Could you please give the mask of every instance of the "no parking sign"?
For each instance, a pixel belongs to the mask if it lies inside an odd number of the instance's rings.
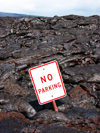
[[[37,66],[33,68],[29,69],[30,77],[31,75],[32,82],[34,86],[35,90],[39,103],[39,104],[43,104],[59,99],[66,96],[66,92],[65,89],[61,75],[58,65],[57,61],[53,61],[51,62]]]

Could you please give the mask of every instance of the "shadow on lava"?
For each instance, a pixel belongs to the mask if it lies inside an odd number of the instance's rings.
[[[33,101],[31,101],[30,104],[37,112],[40,111],[41,111],[45,109],[47,109],[54,110],[52,102],[42,105],[39,104],[37,100]],[[65,104],[59,100],[56,100],[57,107],[58,106],[59,106],[63,104]]]

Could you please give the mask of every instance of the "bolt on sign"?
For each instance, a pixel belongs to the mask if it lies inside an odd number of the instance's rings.
[[[33,68],[29,69],[29,73],[34,87],[35,89],[36,94],[39,102],[39,104],[43,104],[59,99],[66,96],[66,92],[65,89],[61,75],[57,61],[53,61],[51,62],[37,66]]]

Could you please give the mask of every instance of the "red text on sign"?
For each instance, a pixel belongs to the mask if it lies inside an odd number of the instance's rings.
[[[59,82],[56,84],[50,85],[40,89],[38,89],[39,94],[45,93],[46,92],[51,91],[55,89],[62,87],[61,86],[60,82]]]
[[[45,76],[41,77],[40,78],[42,83],[47,82],[47,80],[51,81],[53,78],[54,77],[50,74],[48,74],[46,80],[46,77]]]

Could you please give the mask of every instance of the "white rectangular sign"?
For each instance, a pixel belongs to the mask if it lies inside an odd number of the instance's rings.
[[[39,66],[37,66],[33,68],[29,69],[30,77],[31,75],[32,82],[34,86],[35,90],[39,103],[40,104],[44,104],[52,101],[55,100],[59,99],[66,96],[66,93],[64,85],[62,79],[58,65],[57,61],[53,61]]]

